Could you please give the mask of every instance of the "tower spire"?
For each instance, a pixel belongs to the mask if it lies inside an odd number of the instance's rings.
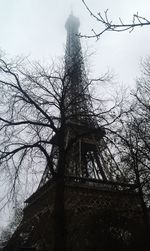
[[[80,41],[78,36],[80,23],[78,18],[74,16],[72,12],[71,12],[66,22],[65,27],[67,31],[67,40],[66,45],[65,60],[65,64],[66,70],[69,70],[71,67],[72,71],[75,65],[76,64],[81,63],[81,46]]]
[[[74,15],[73,14],[73,3],[71,3],[70,10],[71,8],[70,14]]]

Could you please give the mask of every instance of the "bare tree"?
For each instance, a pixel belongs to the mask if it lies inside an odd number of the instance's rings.
[[[20,60],[16,62],[7,62],[1,58],[0,61],[0,78],[1,100],[0,119],[1,125],[0,129],[1,135],[1,148],[0,152],[1,170],[10,175],[12,182],[10,189],[14,191],[16,183],[19,177],[21,179],[21,171],[24,171],[24,168],[30,168],[38,164],[42,159],[45,164],[45,166],[48,165],[52,176],[58,181],[55,205],[56,231],[55,236],[57,245],[61,245],[62,250],[65,250],[65,245],[63,235],[65,231],[65,227],[63,223],[64,219],[63,192],[63,179],[65,162],[64,135],[66,119],[65,114],[66,105],[65,103],[66,89],[69,88],[69,80],[67,75],[63,71],[59,72],[53,66],[46,72],[40,65],[32,66],[32,73],[24,70],[21,66]],[[59,159],[57,167],[57,171],[51,164],[50,154],[51,142],[53,133],[61,135],[59,147]]]
[[[150,231],[149,218],[149,214],[148,209],[150,201],[150,188],[149,184],[150,180],[150,142],[150,136],[149,132],[150,122],[150,84],[150,61],[148,57],[147,60],[143,64],[142,73],[142,77],[137,80],[136,90],[132,92],[132,100],[128,110],[126,108],[122,115],[117,121],[117,126],[115,131],[112,127],[107,129],[111,131],[110,132],[112,143],[118,156],[117,157],[117,161],[121,162],[120,169],[122,165],[122,171],[126,179],[137,184],[139,194],[142,208],[143,212],[143,219],[145,227],[145,235],[148,242]]]
[[[91,9],[86,3],[86,1],[82,0],[83,3],[90,15],[97,21],[101,24],[103,28],[100,31],[96,32],[93,28],[92,30],[93,34],[91,35],[84,35],[80,34],[80,37],[93,38],[99,39],[105,32],[109,31],[116,32],[120,32],[127,31],[131,32],[137,27],[149,26],[150,24],[150,20],[146,18],[139,15],[137,11],[137,13],[133,15],[131,22],[127,23],[124,23],[122,19],[119,16],[119,21],[118,23],[114,23],[113,20],[111,20],[108,14],[108,9],[102,14],[101,12],[95,13],[91,10]]]
[[[82,90],[80,90],[80,94],[75,92],[71,99],[67,97],[72,90],[72,86],[70,85],[72,72],[64,70],[66,68],[53,66],[45,68],[38,64],[32,64],[28,62],[30,67],[22,66],[25,63],[20,59],[13,61],[9,61],[0,57],[0,140],[1,138],[0,155],[1,171],[11,180],[9,191],[11,194],[15,193],[16,185],[19,179],[20,184],[25,181],[22,178],[26,169],[35,173],[39,171],[39,165],[48,166],[52,177],[56,182],[56,193],[54,209],[55,229],[55,250],[66,250],[66,233],[64,201],[64,178],[66,163],[66,156],[71,144],[67,144],[65,134],[69,121],[76,119],[75,117],[80,116],[84,120],[91,118],[95,119],[95,117],[99,118],[99,123],[108,124],[112,124],[116,119],[110,117],[106,119],[106,111],[102,113],[99,108],[101,101],[90,96],[88,89],[93,82],[104,81],[109,79],[105,76],[98,79],[93,79],[90,81],[84,78],[84,85]],[[58,149],[59,156],[57,165],[52,165],[51,156],[51,149],[52,141],[59,139]],[[72,110],[75,104],[81,106],[81,102],[87,102],[88,105],[85,108],[92,106],[92,100],[96,101],[94,109],[89,109],[88,113],[84,109],[84,107],[74,114]],[[115,104],[109,111],[114,109],[117,104]]]

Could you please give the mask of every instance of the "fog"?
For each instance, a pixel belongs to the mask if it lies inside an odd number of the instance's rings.
[[[18,55],[27,56],[31,59],[38,60],[42,62],[49,62],[51,58],[61,57],[64,55],[65,41],[66,39],[65,22],[71,10],[73,10],[74,14],[80,19],[80,32],[87,35],[92,34],[90,29],[94,28],[97,32],[101,29],[100,24],[94,20],[87,11],[81,0],[13,0],[0,0],[0,7],[1,11],[0,22],[0,29],[1,33],[0,40],[0,48],[10,57]],[[106,32],[96,43],[96,39],[82,39],[82,45],[89,48],[89,54],[93,54],[93,56],[89,58],[89,60],[93,74],[100,74],[110,69],[115,73],[117,81],[126,85],[131,86],[134,84],[136,78],[139,74],[140,64],[141,59],[149,54],[150,46],[149,41],[150,37],[149,26],[141,28],[137,28],[131,33],[127,32],[121,33]],[[108,15],[113,22],[118,22],[120,16],[124,23],[132,21],[132,17],[138,10],[139,15],[149,18],[149,12],[150,4],[148,0],[113,0],[115,1],[107,0],[103,1],[93,0],[85,0],[90,9],[95,13],[99,12],[103,13],[108,8]]]

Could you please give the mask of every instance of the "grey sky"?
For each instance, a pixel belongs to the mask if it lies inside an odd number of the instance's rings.
[[[0,48],[10,57],[18,55],[28,56],[32,59],[39,60],[43,62],[48,62],[52,58],[60,57],[64,55],[64,51],[66,38],[66,34],[64,24],[72,8],[74,13],[78,17],[79,17],[81,25],[80,30],[82,34],[90,34],[93,27],[98,31],[99,29],[99,24],[92,19],[84,6],[81,0],[0,0]],[[131,33],[127,32],[123,33],[115,33],[109,32],[104,34],[99,41],[82,39],[83,44],[88,44],[90,52],[95,52],[93,56],[90,60],[93,74],[103,73],[107,71],[108,68],[112,69],[117,75],[116,80],[129,86],[133,86],[134,80],[139,74],[139,66],[140,60],[150,53],[150,26],[146,27],[138,28]],[[110,17],[115,21],[117,21],[120,16],[124,22],[128,22],[132,19],[132,15],[138,11],[139,15],[150,18],[150,0],[86,0],[86,2],[93,11],[103,13],[108,7]]]
[[[0,48],[6,52],[9,56],[22,55],[29,56],[34,59],[44,61],[49,61],[50,58],[61,56],[64,54],[64,51],[66,36],[64,25],[72,7],[75,15],[79,17],[81,23],[80,30],[83,34],[89,34],[94,26],[97,31],[99,28],[99,23],[94,21],[86,10],[81,0],[0,0]],[[102,73],[106,71],[108,67],[114,70],[117,76],[119,81],[131,86],[139,72],[139,63],[142,57],[145,57],[150,52],[150,31],[149,33],[150,27],[146,27],[144,28],[139,28],[131,33],[113,33],[109,32],[104,34],[101,39],[97,42],[94,40],[83,41],[83,43],[87,43],[90,49],[90,52],[95,52],[95,55],[90,60],[93,73]],[[86,0],[87,3],[92,10],[96,12],[100,11],[103,13],[108,7],[110,17],[116,21],[117,21],[120,16],[124,22],[128,22],[132,19],[132,15],[138,11],[140,15],[149,18],[150,16],[149,12],[150,6],[149,0],[100,0]]]

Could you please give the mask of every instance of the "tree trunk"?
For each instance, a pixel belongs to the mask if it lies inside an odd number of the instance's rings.
[[[144,229],[145,233],[145,241],[144,245],[145,247],[144,251],[145,250],[149,251],[150,249],[150,240],[149,242],[150,237],[150,233],[149,218],[148,212],[146,204],[144,200],[144,196],[143,191],[141,185],[139,174],[138,168],[138,164],[136,163],[137,164],[134,169],[136,177],[136,179],[138,187],[139,195],[141,203],[141,206],[143,214]]]
[[[63,139],[59,147],[59,157],[57,170],[56,181],[56,189],[54,205],[54,251],[66,251],[66,226],[65,207],[65,200],[64,196],[65,184],[64,178],[65,166],[65,156],[64,141]]]
[[[58,177],[56,181],[56,189],[54,209],[54,251],[66,251],[66,221],[65,216],[64,199],[64,180],[62,177]]]

